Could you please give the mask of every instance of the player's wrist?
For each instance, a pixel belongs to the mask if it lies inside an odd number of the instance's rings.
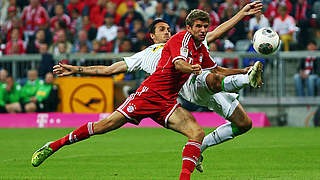
[[[83,71],[83,67],[78,67],[77,69],[77,73],[82,73]]]

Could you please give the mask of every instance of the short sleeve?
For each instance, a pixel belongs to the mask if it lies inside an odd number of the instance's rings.
[[[125,57],[123,58],[128,68],[127,72],[132,72],[137,71],[142,69],[141,66],[142,60],[145,54],[146,49],[142,51],[137,53],[129,57]]]

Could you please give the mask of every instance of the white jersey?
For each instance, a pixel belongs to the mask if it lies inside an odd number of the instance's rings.
[[[165,44],[163,43],[159,43],[161,44],[155,44],[148,47],[142,51],[137,53],[130,57],[124,57],[124,60],[127,65],[128,69],[129,70],[126,71],[131,72],[142,70],[150,74],[154,73],[158,64],[159,60],[160,60],[162,51]]]
[[[201,75],[197,76],[192,74],[183,86],[179,94],[181,96],[185,99],[191,102],[199,105],[208,107],[211,110],[213,110],[223,117],[226,118],[230,117],[238,103],[237,99],[237,94],[233,93],[228,93],[222,92],[214,94],[209,90],[206,84],[206,77],[210,71],[204,71]],[[127,64],[128,72],[132,72],[142,70],[150,74],[154,73],[160,59],[163,48],[165,44],[161,43],[162,44],[155,44],[148,47],[144,50],[133,55],[133,56],[124,58],[125,63]],[[202,43],[208,48],[206,40]]]

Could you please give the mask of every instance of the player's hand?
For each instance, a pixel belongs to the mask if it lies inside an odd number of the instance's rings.
[[[199,64],[196,64],[191,66],[192,68],[192,73],[196,75],[200,75],[202,73],[202,69],[200,65]]]
[[[252,66],[249,66],[243,69],[244,71],[244,73],[242,74],[247,74]]]
[[[77,72],[77,68],[75,66],[64,64],[59,63],[59,64],[54,66],[53,69],[53,73],[56,74],[56,75],[61,77],[62,76],[66,76],[71,75]]]
[[[261,12],[261,11],[263,7],[263,3],[262,5],[261,1],[255,1],[253,2],[248,4],[241,9],[241,13],[245,16],[256,14],[256,13]]]

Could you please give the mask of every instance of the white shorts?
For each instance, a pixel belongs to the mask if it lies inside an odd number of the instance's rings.
[[[232,114],[237,106],[238,106],[239,102],[237,99],[239,95],[235,93],[221,92],[217,93],[213,93],[208,87],[206,82],[206,78],[210,71],[203,71],[202,74],[198,75],[191,74],[189,78],[183,86],[180,92],[179,93],[185,100],[189,101],[198,105],[208,107],[208,109],[212,110],[217,113],[222,117],[226,119],[228,119]]]

